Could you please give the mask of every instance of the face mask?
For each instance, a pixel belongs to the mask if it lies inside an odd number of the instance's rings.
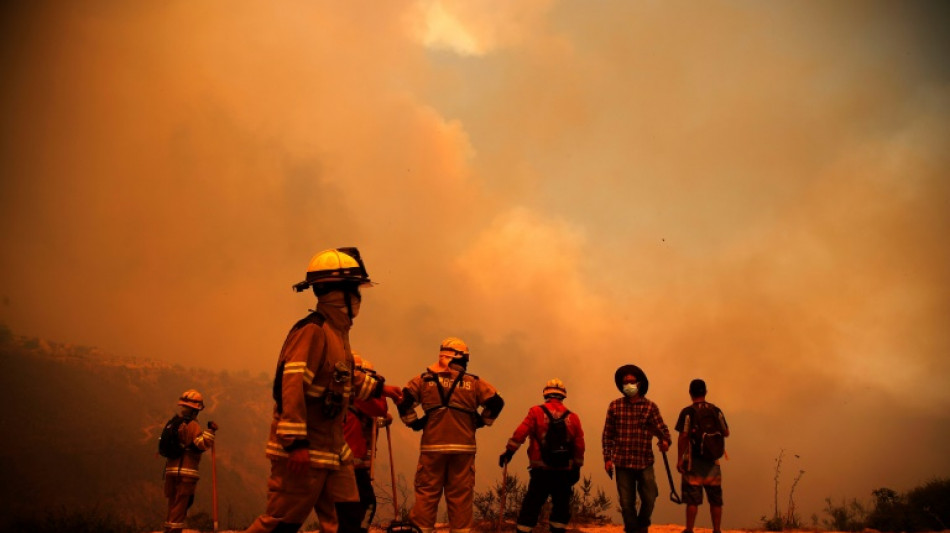
[[[623,385],[622,390],[623,394],[628,397],[634,397],[638,392],[638,387],[636,383],[629,383]]]

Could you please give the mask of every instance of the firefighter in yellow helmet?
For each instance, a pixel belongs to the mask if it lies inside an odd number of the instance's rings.
[[[398,406],[401,420],[415,431],[422,431],[419,460],[415,480],[415,501],[408,518],[425,533],[430,533],[434,529],[438,504],[444,492],[451,533],[468,533],[473,526],[474,464],[476,449],[475,433],[478,428],[492,424],[503,408],[504,402],[492,385],[467,371],[470,350],[460,338],[448,337],[440,344],[438,360],[420,375],[412,379],[403,390],[403,400]],[[418,417],[416,406],[421,406],[424,416]]]
[[[527,438],[531,440],[528,448],[529,468],[529,484],[517,519],[517,532],[528,533],[536,526],[541,509],[550,495],[552,504],[549,521],[550,533],[564,533],[571,516],[570,499],[573,492],[573,485],[580,479],[580,469],[583,464],[585,449],[584,435],[579,416],[564,406],[563,401],[567,395],[566,385],[559,379],[555,378],[548,381],[542,391],[545,402],[530,408],[526,417],[516,429],[499,458],[499,465],[504,467]]]
[[[317,299],[317,309],[291,327],[279,356],[273,387],[274,409],[266,452],[271,464],[266,511],[245,531],[249,533],[296,533],[313,510],[317,512],[323,533],[336,533],[338,526],[334,503],[359,500],[353,469],[353,455],[343,434],[343,416],[352,401],[386,396],[401,401],[402,393],[398,387],[386,385],[382,376],[370,374],[355,366],[349,338],[349,331],[360,310],[361,288],[371,286],[371,281],[357,248],[339,248],[321,251],[311,259],[305,279],[292,287],[299,293],[311,288]]]
[[[165,533],[179,533],[184,528],[187,512],[193,503],[196,487],[199,477],[199,464],[202,453],[213,446],[217,424],[209,420],[207,430],[203,430],[196,420],[198,413],[205,407],[202,395],[196,390],[190,389],[181,394],[177,403],[178,413],[167,422],[159,442],[159,453],[167,459],[164,474],[164,493],[169,502],[164,527]]]

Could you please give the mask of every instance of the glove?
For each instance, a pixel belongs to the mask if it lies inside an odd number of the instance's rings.
[[[208,429],[212,431],[212,432],[216,432],[218,430],[219,426],[213,421],[208,421],[207,424]]]
[[[427,415],[410,423],[409,426],[413,431],[420,431],[425,428],[427,421]]]
[[[580,479],[580,467],[575,465],[570,472],[569,481],[572,486],[577,483]]]
[[[499,456],[499,467],[503,467],[502,468],[510,462],[514,454],[514,451],[505,449],[507,450]]]

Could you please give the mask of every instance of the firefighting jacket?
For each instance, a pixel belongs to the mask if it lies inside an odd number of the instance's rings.
[[[354,455],[354,467],[360,469],[369,469],[372,461],[371,448],[370,444],[375,435],[374,430],[376,423],[376,418],[387,416],[388,406],[385,398],[380,397],[362,401],[357,399],[349,407],[344,420],[344,433],[346,441]]]
[[[516,429],[506,445],[506,449],[515,453],[527,439],[529,440],[528,455],[530,468],[552,469],[542,462],[541,443],[547,432],[549,420],[539,404],[530,408],[526,417]],[[565,421],[569,440],[573,442],[574,455],[570,465],[559,469],[563,470],[582,466],[584,461],[585,447],[584,433],[578,415],[571,410]],[[551,398],[543,404],[555,418],[562,418],[567,409],[559,399]]]
[[[345,310],[320,300],[315,311],[292,327],[283,345],[276,370],[273,391],[275,403],[266,453],[270,458],[286,458],[293,449],[308,448],[312,467],[336,470],[343,464],[352,460],[352,453],[344,438],[342,417],[352,399],[363,400],[381,395],[384,380],[355,369],[348,336],[349,329],[352,323]]]
[[[398,407],[401,420],[408,426],[416,428],[424,424],[420,447],[421,453],[457,453],[474,454],[476,450],[475,432],[477,428],[491,425],[500,412],[504,403],[494,387],[477,376],[450,368],[437,372],[429,369],[411,380],[403,390],[404,398]],[[420,405],[424,413],[423,418],[419,418],[416,408]],[[482,412],[477,411],[478,407],[483,407]]]
[[[214,442],[214,433],[209,430],[203,430],[195,420],[190,420],[179,427],[179,440],[185,444],[184,452],[180,458],[166,460],[165,475],[186,478],[192,478],[196,480],[199,478],[199,464],[201,457],[201,453],[211,448]]]

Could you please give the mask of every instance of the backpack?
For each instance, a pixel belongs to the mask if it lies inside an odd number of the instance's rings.
[[[183,424],[187,423],[188,420],[179,415],[175,415],[166,423],[159,439],[158,450],[158,454],[168,459],[178,459],[184,454],[185,446],[181,441],[179,434],[179,430]]]
[[[545,406],[541,405],[542,410],[548,418],[548,425],[547,432],[541,440],[541,454],[542,460],[546,466],[554,468],[568,467],[574,454],[574,442],[569,436],[566,420],[570,413],[567,409],[560,418],[555,418]]]
[[[690,438],[695,455],[709,461],[716,461],[724,455],[724,438],[718,410],[712,404],[704,403],[693,406],[693,418],[690,428]]]

